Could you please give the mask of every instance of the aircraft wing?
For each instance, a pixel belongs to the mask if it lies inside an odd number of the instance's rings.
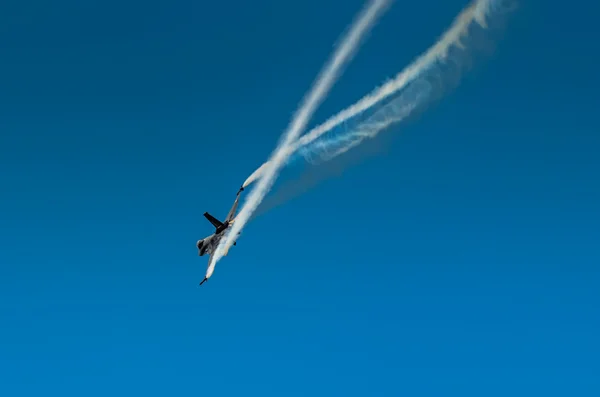
[[[237,195],[233,205],[225,221],[227,222],[232,220],[235,216],[236,211],[238,206],[240,196],[238,192],[238,195]]]

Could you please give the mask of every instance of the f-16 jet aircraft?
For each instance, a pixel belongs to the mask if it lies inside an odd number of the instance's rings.
[[[202,215],[216,228],[215,232],[211,235],[203,239],[197,241],[198,255],[203,256],[208,253],[209,257],[207,272],[205,278],[200,283],[201,286],[212,274],[212,262],[214,253],[225,233],[231,224],[233,224],[240,196],[240,193],[245,189],[241,187],[236,196],[236,198],[232,207],[224,222],[220,221],[207,212]],[[223,255],[227,255],[226,251]],[[235,240],[233,245],[236,245]]]

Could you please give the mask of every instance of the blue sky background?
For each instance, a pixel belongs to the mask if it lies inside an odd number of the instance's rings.
[[[597,396],[600,391],[599,362],[600,167],[598,51],[597,3],[581,2],[578,10],[556,1],[522,1],[491,57],[477,62],[460,87],[413,122],[393,129],[385,150],[252,222],[208,283],[199,288],[207,259],[197,257],[195,242],[214,230],[201,214],[206,210],[223,219],[241,182],[267,158],[336,41],[363,3],[358,0],[252,1],[7,1],[0,12],[0,376],[1,395],[224,395],[464,396],[547,395]],[[312,126],[349,104],[398,71],[435,41],[466,1],[395,2],[313,119]]]

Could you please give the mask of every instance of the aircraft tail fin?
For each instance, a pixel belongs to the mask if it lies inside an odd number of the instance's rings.
[[[203,214],[208,221],[217,229],[223,225],[224,224],[207,212],[206,212]]]

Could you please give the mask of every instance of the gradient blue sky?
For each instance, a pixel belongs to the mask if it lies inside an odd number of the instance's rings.
[[[598,4],[590,1],[576,11],[557,1],[522,1],[491,57],[477,62],[460,87],[414,122],[389,131],[396,137],[384,151],[249,224],[242,237],[208,283],[199,288],[207,258],[198,258],[194,242],[214,230],[202,216],[204,210],[223,218],[239,185],[268,155],[343,30],[363,4],[361,0],[247,1],[7,1],[0,12],[0,271],[0,394],[4,396],[36,395],[87,396],[121,395],[400,396],[597,396],[600,392],[600,302],[598,293],[600,254],[600,124],[598,120]],[[467,1],[395,2],[316,115],[312,125],[349,104],[398,71],[436,39]]]

